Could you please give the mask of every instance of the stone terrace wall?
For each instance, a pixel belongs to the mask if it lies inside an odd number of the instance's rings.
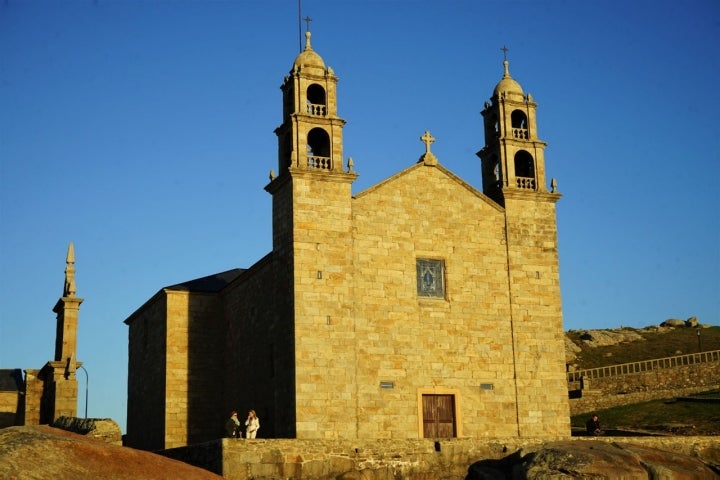
[[[365,480],[465,480],[470,465],[482,459],[500,459],[522,449],[526,453],[552,440],[569,440],[565,437],[556,439],[542,438],[475,439],[463,438],[442,439],[437,441],[427,439],[413,440],[365,440],[225,439],[159,452],[166,456],[208,469],[230,480],[353,480],[361,478]],[[718,445],[718,437],[592,437],[591,440],[636,444],[671,452],[696,456],[700,452]],[[590,438],[579,437],[575,441],[586,441]]]
[[[720,387],[720,382],[714,385],[710,385],[703,387],[695,387],[668,389],[647,390],[647,391],[618,394],[605,394],[600,391],[583,391],[582,398],[574,398],[570,399],[570,414],[573,416],[619,406],[646,402],[654,400],[667,399],[691,395],[715,389]]]
[[[583,388],[599,389],[606,393],[616,393],[646,390],[650,387],[663,389],[672,388],[684,388],[704,385],[709,382],[714,384],[720,370],[720,351],[714,351],[697,354],[663,358],[639,362],[608,366],[568,373],[568,382],[570,386],[578,384],[578,379],[583,384]]]
[[[593,379],[585,383],[584,387],[580,392],[580,398],[571,398],[570,403],[571,416],[616,406],[644,402],[652,400],[684,396],[720,388],[720,362],[710,362],[622,375],[616,375]]]

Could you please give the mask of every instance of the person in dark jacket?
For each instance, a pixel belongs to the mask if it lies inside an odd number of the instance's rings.
[[[239,438],[242,436],[242,432],[240,428],[240,423],[237,417],[237,411],[232,411],[230,417],[225,424],[225,428],[226,436],[230,438]]]
[[[600,422],[597,414],[593,414],[591,418],[587,421],[586,425],[586,429],[588,434],[597,436],[602,434],[605,432],[601,428]]]

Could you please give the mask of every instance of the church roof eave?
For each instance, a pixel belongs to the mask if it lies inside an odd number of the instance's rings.
[[[177,291],[186,291],[198,293],[218,293],[247,269],[234,268],[230,270],[195,279],[165,287],[164,290]]]
[[[169,286],[163,287],[125,319],[123,323],[130,325],[142,312],[161,298],[166,295],[168,291],[185,291],[193,293],[219,293],[229,284],[247,270],[246,269],[237,268],[233,269]]]

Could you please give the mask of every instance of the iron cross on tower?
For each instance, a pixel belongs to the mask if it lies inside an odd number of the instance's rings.
[[[306,23],[306,31],[309,31],[310,22],[313,20],[308,16],[307,16],[303,19]]]

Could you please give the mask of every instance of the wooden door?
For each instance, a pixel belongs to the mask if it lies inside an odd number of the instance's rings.
[[[455,408],[454,395],[448,394],[423,394],[422,398],[423,412],[423,438],[448,438],[456,436],[455,413]]]

